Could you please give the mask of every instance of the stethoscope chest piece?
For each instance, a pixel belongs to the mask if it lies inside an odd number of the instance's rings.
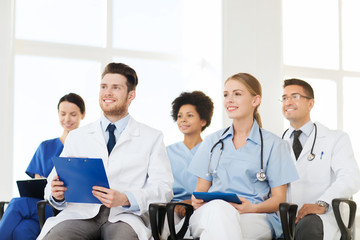
[[[265,181],[266,180],[266,176],[265,172],[261,169],[256,175],[257,179],[260,181]]]
[[[312,152],[308,157],[309,162],[310,161],[314,160],[315,156],[314,152],[313,154]]]

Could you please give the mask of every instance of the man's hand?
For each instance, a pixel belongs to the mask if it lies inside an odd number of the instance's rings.
[[[312,214],[324,214],[325,212],[325,207],[320,206],[316,204],[304,204],[298,212],[297,218],[295,223],[296,223],[301,220],[301,219],[307,215]]]
[[[131,204],[130,203],[126,195],[126,194],[119,192],[115,190],[102,187],[98,186],[94,186],[92,192],[94,196],[100,200],[102,204],[109,208],[113,207],[122,206],[128,206]]]
[[[60,181],[58,176],[54,176],[52,183],[51,181],[51,186],[52,196],[54,200],[60,202],[64,200],[64,193],[67,189],[68,188],[64,187],[64,183],[61,181]]]

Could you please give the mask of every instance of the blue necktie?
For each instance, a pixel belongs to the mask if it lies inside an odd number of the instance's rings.
[[[302,150],[302,146],[300,141],[299,138],[299,137],[302,132],[301,130],[296,130],[292,133],[294,134],[293,143],[293,148],[294,154],[296,158],[296,160],[297,160]]]
[[[109,139],[107,145],[108,152],[109,156],[112,150],[115,145],[116,141],[114,133],[114,131],[116,128],[116,126],[115,125],[110,123],[107,128],[107,130],[109,133]]]

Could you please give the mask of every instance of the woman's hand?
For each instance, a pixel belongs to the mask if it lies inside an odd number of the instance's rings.
[[[60,202],[64,200],[64,193],[67,189],[68,188],[64,187],[64,183],[61,181],[60,181],[58,175],[54,176],[52,183],[51,181],[51,186],[52,196],[54,200]]]
[[[250,201],[245,198],[239,197],[242,203],[241,204],[231,203],[230,201],[230,203],[240,214],[247,213],[255,213],[257,208],[256,204],[251,203]]]
[[[201,199],[194,198],[196,197],[192,195],[191,202],[192,200],[192,206],[193,206],[195,210],[199,208],[200,207],[206,203]]]
[[[126,195],[126,194],[119,192],[115,190],[102,187],[98,186],[94,186],[92,192],[95,197],[99,199],[102,204],[109,208],[113,207],[122,206],[130,206],[130,203]]]

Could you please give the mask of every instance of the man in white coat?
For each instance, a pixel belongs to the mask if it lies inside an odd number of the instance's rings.
[[[290,121],[290,128],[284,133],[283,138],[287,141],[298,170],[300,179],[291,183],[288,189],[287,200],[289,202],[297,204],[299,208],[297,213],[295,239],[298,240],[304,239],[311,240],[323,239],[328,240],[340,238],[340,233],[330,204],[334,198],[349,198],[360,189],[360,176],[358,167],[353,152],[350,140],[347,134],[338,130],[330,130],[318,122],[314,123],[310,120],[310,113],[314,105],[314,93],[312,88],[307,82],[297,79],[289,79],[284,81],[282,100],[283,103],[282,108],[284,116]]]
[[[75,203],[67,202],[63,195],[66,190],[54,168],[48,178],[48,183],[45,190],[45,199],[48,199],[53,206],[62,211],[56,217],[48,218],[40,234],[38,239],[98,239],[124,239],[129,240],[138,239],[143,240],[151,238],[151,231],[149,230],[148,209],[149,204],[153,202],[169,202],[172,198],[172,189],[173,179],[163,140],[162,133],[136,121],[128,113],[128,108],[135,96],[135,91],[138,80],[135,71],[127,65],[119,63],[109,63],[103,73],[100,88],[99,101],[103,114],[99,120],[70,133],[67,138],[61,156],[102,158],[109,181],[110,189],[97,186],[93,186],[93,195],[100,200],[102,204]]]

